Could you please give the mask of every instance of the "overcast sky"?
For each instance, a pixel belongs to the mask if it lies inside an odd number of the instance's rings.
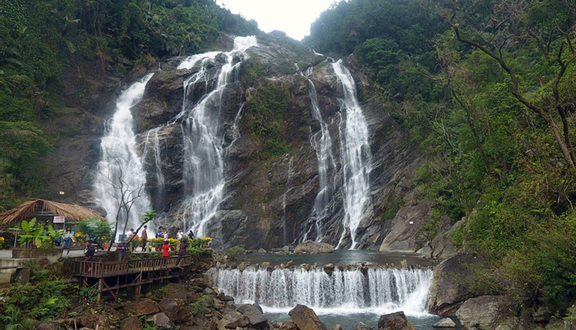
[[[240,14],[248,20],[253,19],[257,22],[260,29],[265,32],[269,32],[273,30],[280,30],[285,32],[290,37],[297,40],[301,40],[305,36],[310,35],[310,25],[319,17],[320,13],[328,9],[335,0],[229,0],[217,0],[216,3],[222,7],[229,9],[233,14]]]

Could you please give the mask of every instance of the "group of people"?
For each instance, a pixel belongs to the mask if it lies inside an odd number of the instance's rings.
[[[178,266],[186,254],[186,250],[188,246],[188,239],[194,239],[194,234],[191,229],[186,236],[181,228],[177,232],[176,237],[180,242],[177,261],[176,265]],[[168,258],[170,249],[168,238],[169,238],[168,232],[160,225],[156,233],[156,238],[164,238],[164,242],[162,248],[162,258]],[[74,234],[69,226],[67,227],[62,238],[62,251],[67,248],[67,253],[69,254],[71,246],[74,241]],[[84,253],[87,264],[87,267],[91,268],[89,262],[93,257],[98,246],[96,243],[87,240],[85,246]],[[125,240],[120,240],[117,244],[117,250],[119,258],[123,259],[124,254],[129,247],[132,252],[137,247],[134,245],[128,247]],[[140,237],[142,240],[141,249],[146,252],[147,238],[148,240],[147,225],[144,225]],[[133,229],[131,229],[128,236],[134,239],[138,238],[137,232]],[[131,243],[134,240],[130,240]],[[88,272],[91,269],[87,269]]]

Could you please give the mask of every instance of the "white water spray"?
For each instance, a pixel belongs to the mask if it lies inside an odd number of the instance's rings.
[[[342,166],[344,207],[345,214],[342,222],[344,229],[338,244],[342,243],[346,235],[346,228],[350,229],[351,249],[356,248],[356,233],[366,207],[369,203],[369,192],[370,186],[369,175],[372,169],[371,160],[371,155],[368,140],[368,127],[356,95],[356,85],[348,69],[340,61],[331,64],[343,90],[343,98],[340,99],[341,109],[340,115],[342,116],[339,127],[340,134],[340,161]]]
[[[347,314],[370,312],[384,314],[402,310],[408,315],[426,315],[426,299],[433,275],[432,270],[371,268],[365,274],[359,270],[334,270],[330,276],[323,269],[315,268],[308,271],[298,267],[294,269],[276,269],[272,270],[248,268],[243,271],[236,269],[220,269],[212,268],[210,272],[216,285],[220,290],[234,297],[238,303],[258,303],[265,311],[286,312],[298,304],[302,304],[314,309],[318,313],[330,313],[336,311]]]
[[[146,84],[151,78],[153,74],[149,74],[122,92],[117,101],[115,114],[106,124],[105,133],[101,141],[101,159],[97,166],[96,177],[94,183],[94,193],[101,206],[106,210],[108,221],[115,221],[119,203],[124,193],[124,202],[135,200],[130,210],[127,228],[136,228],[145,212],[150,210],[150,199],[144,188],[146,183],[146,174],[143,169],[141,161],[135,151],[134,119],[130,110],[143,96]],[[126,215],[121,211],[119,229],[122,233]]]
[[[317,95],[315,86],[312,81],[308,79],[308,89],[311,102],[311,110],[312,118],[320,124],[320,130],[311,136],[310,143],[316,152],[318,164],[319,189],[314,202],[310,217],[314,221],[314,225],[310,227],[304,235],[302,241],[307,240],[309,235],[315,234],[315,241],[322,241],[323,235],[322,221],[334,211],[329,207],[336,185],[336,180],[329,181],[329,171],[336,171],[336,165],[332,151],[332,140],[329,132],[328,125],[323,119],[319,108]]]
[[[186,197],[183,203],[182,216],[185,222],[185,230],[192,229],[199,237],[206,236],[209,224],[216,214],[224,195],[225,180],[224,175],[224,152],[223,129],[221,121],[222,99],[234,71],[248,56],[245,51],[250,47],[258,45],[255,37],[236,37],[233,50],[225,53],[211,52],[193,56],[183,62],[178,68],[193,68],[198,62],[201,69],[184,82],[184,100],[181,113],[175,117],[174,121],[180,121],[184,142],[184,190]],[[219,54],[223,54],[225,60],[216,79],[216,87],[206,95],[195,105],[189,104],[188,97],[190,86],[201,81],[210,82],[209,72],[207,67]],[[234,57],[241,58],[239,62],[233,63]]]

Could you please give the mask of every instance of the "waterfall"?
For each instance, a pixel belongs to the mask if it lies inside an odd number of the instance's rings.
[[[290,157],[287,173],[287,179],[285,187],[285,191],[282,196],[282,216],[281,220],[282,224],[283,240],[284,245],[288,244],[287,235],[288,237],[288,230],[286,220],[286,213],[287,195],[293,187],[291,187],[291,180],[293,173],[293,157]]]
[[[364,311],[370,311],[385,314],[401,310],[410,315],[417,315],[426,314],[426,301],[428,290],[432,280],[433,274],[432,270],[412,269],[371,268],[364,272],[357,269],[345,270],[336,269],[329,275],[322,269],[316,267],[309,270],[299,267],[292,269],[277,269],[272,270],[248,268],[243,271],[236,269],[222,269],[212,268],[210,272],[214,279],[215,285],[226,294],[233,296],[238,303],[257,303],[262,306],[264,310],[289,310],[298,304],[302,304],[314,309],[317,313],[339,310],[346,313],[358,313]]]
[[[319,108],[316,90],[314,83],[308,78],[308,91],[311,102],[311,110],[312,118],[320,124],[320,130],[311,136],[310,142],[316,153],[318,161],[318,166],[319,188],[312,209],[310,217],[314,222],[314,225],[309,227],[302,239],[302,241],[309,239],[308,235],[315,235],[315,241],[321,241],[323,236],[322,229],[322,221],[334,211],[329,207],[335,188],[336,180],[329,180],[329,169],[336,170],[336,165],[332,151],[332,140],[328,129],[328,125],[323,119]]]
[[[134,203],[130,210],[127,228],[137,227],[143,214],[150,209],[150,199],[144,188],[146,181],[146,175],[139,157],[135,151],[135,135],[133,130],[134,120],[130,110],[143,96],[146,84],[151,78],[153,74],[149,74],[122,92],[117,101],[114,116],[106,122],[105,133],[101,140],[101,159],[97,165],[96,175],[94,183],[94,191],[96,199],[105,210],[109,221],[114,221],[118,210],[118,205],[124,194],[124,201],[128,202],[133,199]],[[122,232],[126,214],[121,213],[119,231]]]
[[[185,197],[181,215],[185,223],[185,230],[191,229],[200,237],[207,235],[209,222],[214,217],[223,198],[225,182],[224,173],[224,165],[223,130],[221,122],[222,98],[234,71],[248,56],[244,50],[257,45],[256,37],[235,37],[233,50],[229,52],[211,52],[192,56],[184,61],[178,68],[193,68],[199,63],[199,70],[184,82],[184,99],[181,113],[174,118],[173,122],[180,122],[184,143],[184,165],[183,176]],[[196,105],[188,103],[189,86],[204,80],[207,88],[210,80],[208,67],[221,53],[226,58],[216,79],[216,85],[214,89],[206,94]],[[233,58],[240,58],[241,60],[233,64]]]
[[[162,148],[160,142],[159,136],[159,132],[164,126],[155,128],[148,131],[145,137],[145,141],[143,155],[142,159],[147,159],[147,154],[151,153],[154,160],[154,175],[156,182],[156,190],[155,195],[156,197],[152,204],[157,211],[159,205],[164,205],[165,199],[165,178],[164,174],[162,170],[162,163],[161,152]]]
[[[343,98],[339,99],[341,109],[340,114],[341,118],[339,127],[340,137],[340,161],[342,166],[344,207],[343,231],[338,244],[342,243],[347,233],[346,229],[349,229],[352,243],[351,250],[356,247],[356,233],[363,215],[365,208],[369,203],[369,176],[371,169],[371,157],[368,139],[368,128],[356,95],[356,85],[348,69],[339,61],[331,65],[341,85],[343,93]]]

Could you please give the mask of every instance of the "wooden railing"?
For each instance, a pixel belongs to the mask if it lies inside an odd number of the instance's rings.
[[[118,261],[109,261],[105,262],[91,261],[75,261],[74,266],[74,275],[94,277],[100,277],[120,275],[134,273],[149,271],[153,271],[165,269],[170,269],[187,266],[191,264],[191,256],[186,256],[182,257],[179,264],[177,265],[178,256],[173,256],[166,258],[154,258],[134,259]]]

